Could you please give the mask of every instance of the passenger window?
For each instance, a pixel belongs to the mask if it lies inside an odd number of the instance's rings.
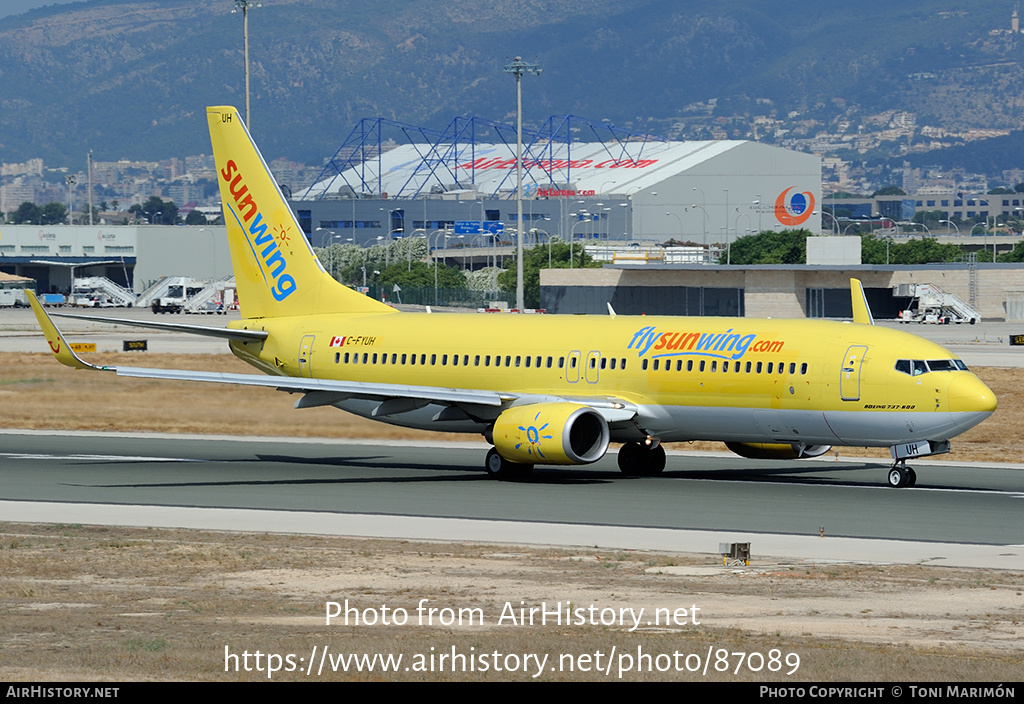
[[[701,360],[699,364],[699,371],[704,373],[706,365],[706,361],[702,360]]]
[[[756,373],[759,374],[762,372],[762,364],[764,364],[760,361],[756,363]]]
[[[340,352],[336,352],[335,355],[335,362],[337,365],[340,361],[341,354]]]
[[[687,360],[686,369],[689,373],[693,371],[693,360]]]
[[[771,374],[773,370],[773,363],[771,362],[770,361],[767,365],[766,373]]]
[[[646,359],[645,358],[642,362],[642,370],[647,370],[648,368],[648,360]]]
[[[717,371],[717,360],[713,360],[711,363],[710,371],[713,373]]]
[[[659,364],[660,360],[656,359],[655,359],[653,363],[653,370],[656,371],[659,369]]]
[[[802,363],[801,366],[801,372],[800,370],[801,375],[806,375],[808,368],[808,367],[807,363]]]

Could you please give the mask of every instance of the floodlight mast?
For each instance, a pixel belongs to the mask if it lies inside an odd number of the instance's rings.
[[[513,74],[516,78],[517,104],[517,142],[516,165],[517,182],[516,189],[517,224],[517,265],[516,306],[519,311],[524,311],[523,223],[522,198],[522,103],[521,82],[522,74],[527,73],[538,76],[542,71],[538,65],[525,62],[518,56],[504,67],[504,72]]]

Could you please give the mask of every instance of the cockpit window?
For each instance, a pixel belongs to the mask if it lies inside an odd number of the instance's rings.
[[[902,359],[895,362],[895,370],[908,375],[915,376],[921,375],[930,371],[934,372],[963,370],[968,371],[967,365],[959,359],[919,360],[910,360]]]

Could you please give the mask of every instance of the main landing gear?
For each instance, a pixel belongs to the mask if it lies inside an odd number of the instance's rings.
[[[499,454],[496,449],[492,447],[487,453],[485,463],[485,469],[488,475],[501,481],[519,481],[527,479],[532,473],[534,465],[510,462]]]
[[[889,486],[895,488],[912,487],[916,485],[917,478],[914,469],[906,466],[905,461],[901,460],[893,464],[888,473],[887,479]]]
[[[631,442],[623,445],[618,452],[618,465],[621,472],[628,476],[656,476],[664,470],[666,463],[666,454],[663,446],[659,444],[650,445],[638,442]]]

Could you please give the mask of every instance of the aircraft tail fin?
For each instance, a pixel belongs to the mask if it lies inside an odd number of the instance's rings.
[[[323,313],[373,313],[396,312],[393,308],[350,289],[336,281],[323,269],[236,109],[229,106],[207,107],[207,116],[242,316],[248,318],[277,317]]]
[[[859,324],[875,325],[866,297],[861,281],[855,278],[851,278],[851,298],[853,314],[853,322]]]

